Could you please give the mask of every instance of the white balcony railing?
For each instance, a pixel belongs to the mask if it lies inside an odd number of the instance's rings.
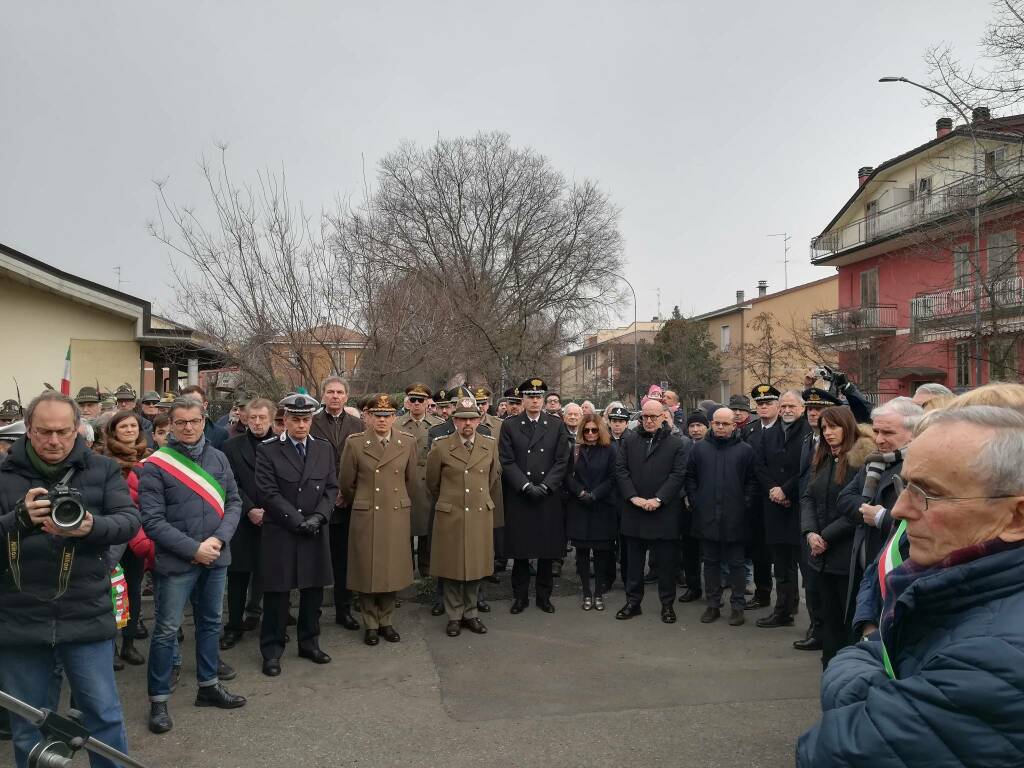
[[[929,341],[948,338],[961,338],[1003,330],[1009,332],[1024,327],[1024,277],[1016,276],[981,284],[980,289],[974,284],[948,290],[923,294],[912,299],[911,308],[912,331],[917,341]]]

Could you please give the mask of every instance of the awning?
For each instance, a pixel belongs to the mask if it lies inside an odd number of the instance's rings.
[[[904,379],[909,378],[937,378],[946,379],[947,373],[945,370],[933,367],[921,366],[923,367],[908,367],[894,368],[883,371],[878,375],[881,378]]]

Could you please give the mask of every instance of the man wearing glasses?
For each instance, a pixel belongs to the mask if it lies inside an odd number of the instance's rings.
[[[891,514],[898,526],[884,548],[878,574],[883,601],[877,636],[840,651],[824,672],[821,691],[822,720],[798,740],[796,765],[1005,766],[1021,765],[1024,731],[1024,547],[1024,415],[1015,410],[990,406],[970,406],[935,412],[905,453],[901,474],[903,486]],[[898,545],[905,533],[909,551]]]
[[[150,700],[149,730],[154,733],[165,733],[174,727],[168,708],[177,635],[187,602],[192,602],[195,622],[198,688],[195,705],[228,709],[244,706],[246,699],[229,693],[221,684],[218,674],[219,650],[226,572],[231,560],[229,545],[241,515],[241,501],[227,456],[207,441],[203,431],[206,421],[203,405],[191,399],[174,402],[169,413],[171,432],[166,445],[147,458],[140,476],[139,502],[143,525],[156,550],[155,628],[152,633],[148,668],[148,689]]]
[[[417,462],[415,476],[408,489],[412,502],[411,525],[411,534],[415,539],[416,562],[421,576],[426,576],[429,570],[430,552],[431,500],[426,483],[426,464],[429,447],[428,433],[431,428],[443,424],[442,420],[427,413],[427,404],[432,396],[430,389],[423,383],[413,383],[405,389],[405,400],[408,412],[395,421],[397,428],[415,438]]]

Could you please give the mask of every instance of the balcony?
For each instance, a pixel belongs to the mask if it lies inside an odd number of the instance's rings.
[[[845,351],[863,346],[864,340],[874,337],[895,335],[898,327],[898,313],[896,305],[866,305],[813,314],[811,318],[811,337],[819,344],[830,347],[838,351]]]
[[[840,228],[831,230],[811,239],[810,252],[812,262],[824,260],[848,250],[895,235],[905,233],[925,225],[935,223],[950,216],[972,212],[976,201],[982,206],[988,206],[1019,193],[1024,181],[1024,166],[1021,159],[1016,157],[989,170],[983,178],[972,176],[937,188],[913,199],[874,213]]]
[[[1024,331],[1024,278],[1017,276],[981,284],[980,291],[975,284],[948,290],[918,295],[911,302],[911,324],[914,341],[921,342],[974,337],[980,325],[982,336]]]

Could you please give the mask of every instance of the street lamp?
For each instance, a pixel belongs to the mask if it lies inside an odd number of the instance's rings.
[[[630,282],[622,275],[615,273],[609,273],[609,276],[617,278],[623,281],[630,289],[633,296],[634,320],[633,327],[634,331],[633,335],[634,357],[634,405],[638,406],[639,400],[638,361],[638,333],[637,310],[637,296],[634,288]]]
[[[981,255],[980,196],[980,171],[979,167],[980,147],[973,123],[960,106],[946,95],[930,87],[900,76],[888,76],[878,79],[880,83],[900,82],[908,84],[930,93],[948,103],[961,116],[971,135],[973,147],[973,162],[976,188],[974,194],[973,233],[977,280],[974,289],[975,351],[975,387],[980,386],[982,377],[981,300],[982,280],[983,276]]]

